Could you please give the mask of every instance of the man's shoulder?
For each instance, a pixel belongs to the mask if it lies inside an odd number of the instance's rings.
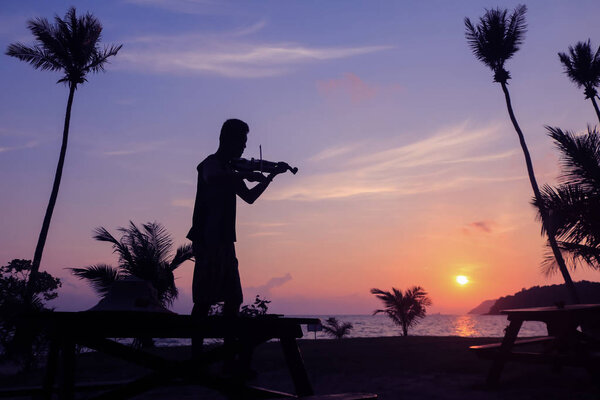
[[[198,164],[197,169],[199,172],[204,166],[215,167],[220,166],[220,163],[221,164],[219,160],[216,156],[216,154],[212,154],[208,156],[203,160],[203,161]]]

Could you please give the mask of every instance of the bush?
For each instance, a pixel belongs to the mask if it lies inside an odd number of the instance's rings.
[[[25,368],[30,367],[36,356],[44,349],[46,342],[43,336],[38,332],[27,332],[23,329],[18,331],[19,320],[22,316],[33,313],[53,311],[44,304],[58,296],[57,290],[61,285],[61,280],[46,272],[39,272],[34,280],[31,294],[27,296],[27,285],[31,269],[31,260],[15,259],[0,268],[0,358],[21,362]]]

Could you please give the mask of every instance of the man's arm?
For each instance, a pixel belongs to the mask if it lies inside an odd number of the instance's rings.
[[[255,181],[260,182],[252,188],[250,190],[243,180],[239,178],[236,188],[236,192],[238,196],[244,200],[247,204],[253,204],[260,196],[266,189],[277,173],[272,173],[267,176],[265,176],[257,172],[251,172],[252,176],[242,179],[247,179],[250,181]]]

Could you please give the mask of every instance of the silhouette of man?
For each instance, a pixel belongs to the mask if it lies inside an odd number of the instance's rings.
[[[224,317],[237,317],[243,298],[235,249],[236,233],[235,229],[236,213],[236,195],[251,205],[262,194],[278,172],[267,175],[252,171],[236,171],[229,165],[232,159],[241,157],[246,146],[249,128],[246,123],[238,119],[228,119],[223,125],[220,133],[218,150],[200,163],[197,168],[198,173],[197,188],[193,216],[193,225],[186,237],[192,241],[195,261],[192,289],[194,306],[191,314],[197,318],[203,318],[207,316],[212,305],[224,301]],[[202,338],[197,337],[192,339],[193,353],[198,354],[202,345]],[[249,188],[243,180],[259,183],[253,187]]]

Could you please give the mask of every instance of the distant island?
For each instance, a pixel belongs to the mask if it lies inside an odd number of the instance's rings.
[[[508,309],[534,307],[551,306],[559,303],[570,304],[564,283],[559,285],[535,286],[525,290],[525,288],[515,294],[502,297],[496,300],[486,300],[469,312],[469,314],[482,314],[499,315],[501,310]],[[577,291],[581,299],[581,303],[600,303],[600,282],[579,281],[575,283]]]

